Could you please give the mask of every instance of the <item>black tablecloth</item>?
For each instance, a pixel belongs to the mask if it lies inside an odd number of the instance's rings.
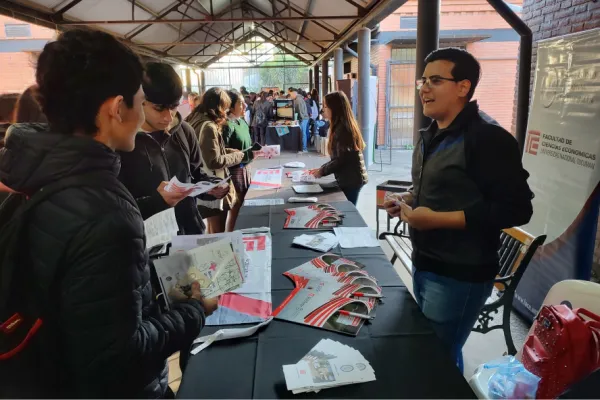
[[[266,145],[280,145],[282,150],[292,151],[296,152],[302,150],[302,132],[300,126],[288,127],[289,133],[283,136],[279,136],[275,127],[269,126],[268,125],[266,133]]]
[[[474,394],[450,358],[380,247],[373,248],[343,249],[336,247],[331,251],[366,265],[366,270],[375,277],[383,288],[384,301],[377,309],[376,319],[364,325],[357,336],[353,337],[284,321],[274,320],[253,337],[214,343],[197,355],[190,358],[177,397],[182,398],[285,398],[291,397],[334,398],[473,398]],[[317,394],[294,395],[286,389],[282,366],[295,363],[323,338],[335,340],[355,348],[370,362],[375,371],[377,381],[324,390]],[[293,237],[302,233],[316,233],[310,230],[283,230],[284,209],[296,206],[288,204],[280,206],[243,207],[235,228],[270,226],[272,231],[272,301],[274,310],[287,297],[294,285],[282,273],[321,254],[312,250],[293,247],[291,243]],[[331,203],[346,214],[343,225],[362,227],[367,226],[350,201]],[[201,334],[209,334],[223,327],[206,327]]]

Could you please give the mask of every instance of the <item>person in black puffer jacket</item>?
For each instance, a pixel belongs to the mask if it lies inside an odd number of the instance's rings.
[[[83,179],[102,179],[105,187],[78,185],[56,193],[32,210],[22,244],[30,273],[29,287],[34,295],[44,300],[43,325],[24,351],[15,357],[24,369],[7,371],[5,361],[0,362],[0,397],[26,397],[129,398],[138,397],[157,398],[172,395],[168,386],[167,358],[199,334],[207,314],[216,308],[216,299],[203,299],[196,285],[192,298],[176,303],[168,313],[159,313],[154,299],[146,250],[143,221],[135,201],[118,179],[120,160],[115,150],[131,151],[135,143],[135,136],[143,120],[142,64],[135,54],[109,34],[96,31],[70,30],[46,45],[39,58],[36,75],[41,105],[50,125],[15,124],[0,155],[0,181],[12,189],[30,196],[50,183],[77,176]]]
[[[135,148],[132,152],[119,152],[122,164],[119,178],[134,197],[140,209],[143,219],[147,219],[157,213],[174,206],[180,234],[189,235],[204,234],[205,228],[196,204],[196,198],[187,197],[187,193],[171,193],[157,190],[162,181],[169,181],[174,175],[182,183],[195,183],[199,181],[211,181],[210,177],[202,171],[199,144],[193,128],[183,120],[177,110],[183,91],[182,82],[173,68],[169,64],[151,62],[146,64],[146,74],[142,84],[146,98],[144,105],[145,120],[135,139],[136,143]],[[217,188],[198,197],[204,200],[213,200],[224,197],[228,192],[228,187],[223,189]],[[220,180],[213,177],[213,181]]]
[[[368,174],[366,169],[362,152],[366,148],[357,123],[352,112],[350,103],[344,92],[333,92],[325,96],[323,103],[323,113],[325,118],[331,121],[331,125],[328,146],[328,152],[332,160],[318,168],[309,172],[317,178],[334,174],[339,185],[348,200],[356,205],[360,191],[368,181]]]

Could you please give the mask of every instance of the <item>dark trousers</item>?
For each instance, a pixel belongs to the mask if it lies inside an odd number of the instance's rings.
[[[266,141],[266,136],[267,128],[265,125],[264,127],[260,126],[255,126],[254,129],[254,141],[262,145],[265,145]]]
[[[362,191],[363,186],[361,186],[357,188],[341,188],[344,193],[348,201],[349,201],[354,205],[356,206],[361,189]]]

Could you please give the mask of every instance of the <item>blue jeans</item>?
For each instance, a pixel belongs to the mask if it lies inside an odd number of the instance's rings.
[[[356,206],[359,195],[361,190],[362,190],[363,186],[361,186],[357,188],[342,188],[342,190],[346,197],[348,201],[349,201],[354,205]]]
[[[450,351],[452,359],[456,360],[458,366],[462,373],[463,367],[462,349],[469,335],[486,300],[490,296],[493,286],[493,281],[479,283],[459,281],[458,280],[426,271],[420,271],[413,266],[413,287],[416,300],[425,317],[430,321],[435,332]]]
[[[310,133],[309,130],[309,122],[311,122],[307,119],[300,122],[300,126],[302,131],[302,139],[303,151],[307,151],[307,146],[309,138]]]

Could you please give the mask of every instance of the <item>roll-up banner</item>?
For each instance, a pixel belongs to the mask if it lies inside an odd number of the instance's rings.
[[[535,195],[533,202],[534,212],[530,223],[523,227],[528,232],[536,236],[546,234],[548,239],[536,254],[517,288],[514,305],[519,312],[531,320],[537,313],[548,291],[555,283],[567,279],[590,280],[598,218],[599,202],[598,186],[600,175],[598,160],[600,153],[600,29],[583,32],[539,42],[533,96],[523,158],[524,167],[531,173],[529,183]]]

